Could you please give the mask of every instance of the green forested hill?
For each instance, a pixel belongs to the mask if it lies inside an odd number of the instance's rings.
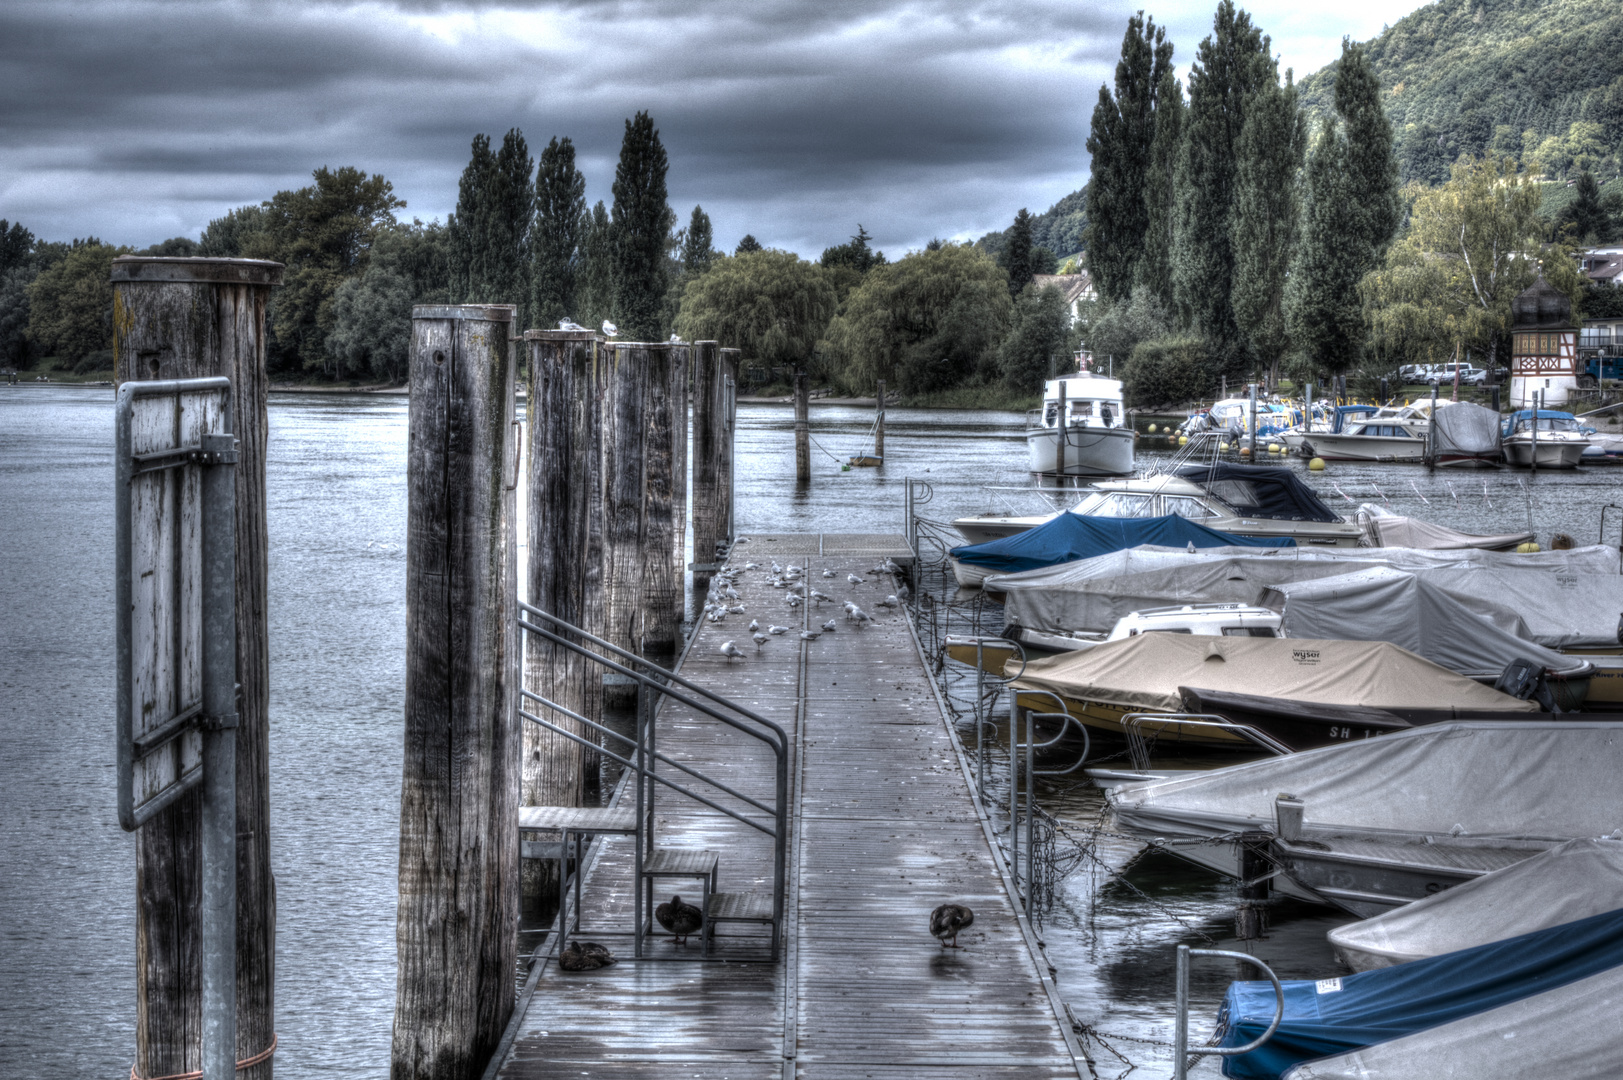
[[[1437,183],[1447,177],[1449,165],[1461,154],[1479,155],[1489,149],[1518,157],[1556,179],[1585,164],[1615,174],[1623,129],[1623,6],[1615,0],[1439,0],[1398,21],[1364,46],[1386,90],[1386,108],[1397,133],[1405,178]],[[1300,82],[1304,103],[1312,111],[1327,108],[1336,65],[1332,64]]]

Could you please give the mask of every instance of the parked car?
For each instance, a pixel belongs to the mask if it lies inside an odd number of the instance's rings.
[[[1464,385],[1482,385],[1486,379],[1485,370],[1463,362],[1451,362],[1433,366],[1427,381],[1435,381],[1440,385],[1449,385],[1454,382],[1457,369],[1460,383]]]

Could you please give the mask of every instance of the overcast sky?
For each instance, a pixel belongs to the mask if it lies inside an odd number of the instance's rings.
[[[351,165],[387,176],[408,204],[407,217],[442,218],[453,206],[472,135],[521,128],[535,154],[554,134],[574,138],[591,201],[607,200],[625,117],[649,109],[669,155],[671,202],[683,219],[697,202],[713,217],[717,246],[730,251],[743,234],[812,257],[864,225],[882,248],[897,255],[934,237],[967,239],[1006,225],[1022,205],[1038,213],[1087,180],[1086,128],[1100,83],[1110,78],[1132,3],[1043,0],[743,0],[560,0],[503,6],[456,2],[325,4],[246,0],[3,0],[0,4],[0,214],[53,241],[88,235],[137,246],[199,231],[223,211],[305,183],[315,167]],[[1419,5],[1413,0],[1367,0],[1351,9],[1268,0],[1244,5],[1299,77],[1336,57],[1343,34],[1363,41]],[[1148,9],[1168,26],[1183,67],[1208,31],[1215,1]]]

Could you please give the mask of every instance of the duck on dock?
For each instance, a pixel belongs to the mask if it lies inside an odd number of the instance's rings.
[[[683,902],[679,895],[674,895],[670,901],[657,906],[654,913],[656,919],[662,927],[673,935],[672,942],[685,946],[688,935],[700,929],[703,923],[703,913],[699,907]]]
[[[558,965],[561,970],[573,972],[589,971],[616,964],[617,960],[607,947],[593,942],[578,941],[570,941],[558,958]]]
[[[930,917],[930,931],[941,943],[943,948],[958,948],[956,940],[959,933],[972,925],[974,917],[972,910],[963,904],[944,903],[934,909]]]

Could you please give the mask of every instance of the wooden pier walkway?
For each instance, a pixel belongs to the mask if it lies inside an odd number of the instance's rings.
[[[603,838],[586,874],[582,939],[600,941],[625,959],[616,966],[589,973],[562,973],[550,958],[534,973],[515,1037],[493,1071],[504,1080],[557,1078],[949,1078],[1077,1077],[1079,1056],[1011,901],[905,615],[874,604],[896,586],[873,573],[872,546],[823,535],[808,553],[784,538],[735,548],[733,563],[809,560],[809,584],[836,598],[819,611],[789,608],[764,569],[745,573],[736,584],[748,613],[702,627],[682,667],[683,676],[782,725],[793,738],[789,888],[785,961],[766,964],[769,927],[721,923],[710,962],[700,961],[697,935],[686,950],[654,937],[647,960],[630,960],[632,839]],[[671,791],[661,790],[656,818],[659,845],[718,852],[720,890],[772,892],[770,838]],[[670,700],[657,721],[659,750],[765,802],[773,795],[772,753]],[[941,949],[928,932],[928,913],[942,901],[966,903],[976,914],[957,951]],[[800,630],[834,618],[839,628],[808,642],[786,633],[757,650],[746,626],[751,618]],[[846,621],[839,603],[850,597],[875,618],[863,630]],[[697,901],[698,882],[657,882],[656,901],[679,891]],[[748,657],[729,661],[718,650],[729,639]],[[870,580],[859,586],[845,580],[852,571]]]

